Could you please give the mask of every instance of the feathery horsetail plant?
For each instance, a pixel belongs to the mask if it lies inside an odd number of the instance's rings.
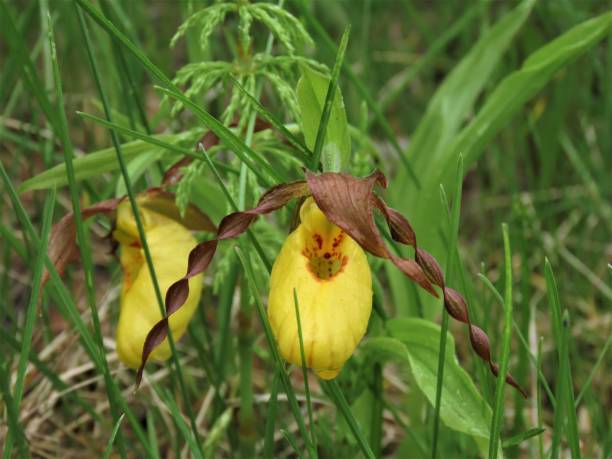
[[[314,43],[299,20],[280,6],[268,3],[252,3],[243,1],[219,3],[205,8],[189,17],[179,28],[171,41],[171,47],[191,29],[199,28],[199,43],[202,51],[207,51],[209,39],[216,27],[222,24],[229,13],[238,14],[238,45],[236,51],[237,55],[233,61],[206,61],[187,64],[179,70],[173,81],[177,86],[190,85],[184,92],[187,97],[205,94],[229,77],[233,78],[250,93],[254,95],[259,76],[267,80],[275,91],[291,115],[297,118],[298,110],[295,91],[290,82],[296,79],[296,73],[299,65],[305,65],[324,72],[327,68],[318,62],[296,54],[297,49]],[[237,125],[242,129],[251,112],[252,101],[243,91],[232,89],[230,100],[221,118],[226,125],[233,121],[239,107],[241,114]],[[272,55],[270,50],[256,51],[251,34],[251,28],[253,21],[261,22],[282,45],[287,54]],[[172,114],[178,113],[184,106],[177,100],[173,105]]]
[[[497,376],[499,367],[491,359],[489,341],[485,332],[470,321],[466,302],[457,291],[445,285],[444,276],[436,260],[429,253],[417,246],[416,236],[408,221],[397,211],[389,207],[373,192],[376,185],[386,188],[387,179],[379,170],[365,178],[357,178],[348,174],[327,172],[318,174],[306,171],[304,180],[277,185],[266,192],[253,209],[231,213],[222,219],[215,238],[198,244],[190,252],[186,274],[169,288],[166,294],[166,316],[151,329],[145,340],[137,381],[139,385],[145,364],[153,351],[167,336],[169,317],[183,306],[190,294],[189,279],[201,274],[210,265],[220,241],[236,238],[245,232],[257,217],[280,209],[293,199],[308,198],[301,208],[302,222],[287,240],[272,269],[269,315],[281,354],[289,361],[300,364],[296,318],[287,312],[293,308],[293,288],[301,296],[300,305],[306,366],[313,368],[322,379],[334,378],[354,350],[365,331],[371,308],[370,272],[362,249],[377,257],[391,260],[406,276],[433,295],[438,297],[434,285],[442,290],[445,308],[452,317],[468,326],[472,348],[489,365],[491,372]],[[414,247],[415,260],[395,256],[386,245],[374,221],[374,209],[380,211],[386,220],[394,241]],[[354,289],[364,296],[356,302],[356,311],[345,307],[347,294],[352,301],[354,292],[346,289]],[[509,373],[505,381],[528,397]],[[316,308],[316,313],[305,310],[308,306]],[[320,304],[312,304],[315,297]]]
[[[237,46],[227,43],[231,49],[236,48],[234,60],[208,60],[190,63],[179,69],[173,81],[176,86],[185,87],[184,93],[189,98],[210,96],[218,85],[229,81],[227,89],[230,94],[220,118],[225,126],[233,127],[242,133],[254,113],[252,94],[258,97],[265,81],[277,95],[291,118],[300,119],[295,87],[300,67],[307,67],[327,74],[326,66],[312,59],[299,55],[298,50],[314,43],[301,22],[281,6],[268,3],[253,3],[246,1],[216,3],[194,13],[180,26],[170,43],[171,48],[192,29],[199,33],[199,46],[203,55],[212,55],[214,50],[209,49],[209,40],[216,28],[222,25],[229,15],[237,15]],[[204,173],[205,163],[187,159],[176,164],[181,169],[176,192],[177,205],[182,212],[189,203],[193,181]],[[254,21],[260,22],[281,45],[286,54],[273,53],[271,40],[264,46],[257,46],[251,34],[251,28]],[[181,101],[173,101],[172,114],[177,115],[185,106]],[[235,178],[230,178],[230,188],[234,185]],[[256,124],[253,132],[261,131]],[[168,103],[168,98],[164,95],[164,101]]]

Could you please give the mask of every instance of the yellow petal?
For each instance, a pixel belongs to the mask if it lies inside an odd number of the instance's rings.
[[[291,363],[301,366],[301,359],[293,293],[294,287],[297,292],[306,363],[323,379],[331,379],[337,376],[343,365],[352,354],[366,331],[372,304],[371,274],[367,258],[359,245],[339,228],[328,220],[310,197],[303,205],[300,211],[301,224],[287,238],[275,262],[271,273],[268,312],[270,322],[282,356]]]
[[[117,209],[116,229],[113,234],[120,243],[120,260],[124,273],[124,280],[121,294],[119,321],[116,334],[117,350],[120,360],[129,367],[136,368],[140,367],[142,350],[146,336],[151,329],[162,317],[149,271],[139,239],[136,225],[129,202],[124,202]],[[169,286],[185,274],[189,252],[197,242],[190,231],[175,221],[154,212],[141,209],[141,217],[157,278],[163,297]],[[202,274],[189,280],[190,293],[186,302],[178,311],[171,316],[169,323],[175,340],[179,339],[184,333],[200,299],[202,286]],[[151,353],[150,359],[160,361],[166,360],[171,354],[167,339]]]

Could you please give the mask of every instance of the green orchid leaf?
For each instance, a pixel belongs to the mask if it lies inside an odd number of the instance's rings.
[[[119,167],[114,147],[110,147],[80,156],[74,159],[75,181],[81,181],[111,171],[117,170]],[[18,189],[21,193],[32,190],[36,190],[65,186],[69,183],[66,172],[65,163],[61,163],[23,182]],[[122,144],[123,155],[126,161],[130,161],[142,155],[145,156],[159,150],[153,147],[149,143],[139,140]],[[155,137],[166,142],[172,142],[173,135],[160,135]],[[154,157],[158,160],[158,154]],[[168,152],[169,155],[174,153]]]
[[[302,76],[298,82],[296,91],[301,115],[301,125],[307,147],[312,151],[314,148],[326,96],[330,81],[330,78],[303,65],[301,69]],[[349,159],[351,150],[351,142],[344,103],[340,88],[336,88],[325,138],[322,149],[321,158],[326,171],[339,171],[345,169]]]
[[[430,321],[418,318],[397,318],[385,322],[390,336],[370,338],[361,347],[361,351],[380,361],[395,361],[408,363],[417,385],[432,406],[435,404],[440,327]],[[492,411],[488,404],[481,395],[468,374],[458,363],[455,352],[455,344],[452,335],[448,334],[446,346],[444,376],[440,415],[442,420],[447,427],[472,436],[480,449],[485,455],[488,450],[488,443]]]

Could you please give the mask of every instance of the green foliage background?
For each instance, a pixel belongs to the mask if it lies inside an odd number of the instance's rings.
[[[610,386],[612,191],[612,15],[605,1],[450,2],[406,1],[304,1],[270,2],[0,0],[0,161],[2,165],[0,391],[0,440],[5,457],[236,457],[433,457],[557,457],[611,457]],[[335,383],[325,383],[294,368],[285,376],[266,337],[265,306],[268,273],[249,237],[223,246],[207,277],[201,309],[167,366],[150,365],[142,389],[133,394],[134,375],[115,359],[114,332],[118,311],[119,265],[99,236],[107,234],[113,224],[104,218],[77,227],[83,263],[39,290],[51,224],[73,208],[158,186],[167,167],[186,155],[196,158],[175,190],[179,208],[192,201],[217,221],[234,207],[249,208],[270,185],[302,177],[313,150],[320,153],[324,170],[340,170],[363,176],[378,167],[391,179],[385,198],[411,220],[420,243],[446,267],[447,283],[465,294],[473,321],[489,333],[494,360],[503,361],[530,396],[527,401],[510,389],[503,392],[470,347],[466,329],[444,317],[440,303],[421,292],[390,264],[371,259],[375,278],[375,308],[366,338]],[[273,260],[290,226],[292,208],[256,224],[252,232],[268,260]],[[209,128],[223,141],[208,151],[210,163],[193,146]],[[266,118],[276,129],[256,132],[255,119]],[[502,221],[508,224],[509,248],[504,249]],[[449,331],[443,357],[438,351],[447,326]],[[328,121],[318,122],[328,105]]]

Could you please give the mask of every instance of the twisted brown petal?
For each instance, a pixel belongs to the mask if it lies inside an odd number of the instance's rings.
[[[416,262],[431,282],[442,289],[444,296],[444,304],[449,315],[458,321],[466,324],[469,328],[470,340],[472,347],[479,357],[487,363],[494,375],[498,376],[498,366],[491,360],[489,340],[485,332],[470,321],[467,303],[460,293],[453,289],[445,286],[444,274],[435,258],[426,251],[418,247],[415,234],[410,224],[400,213],[386,205],[380,198],[373,196],[373,201],[376,207],[382,212],[386,219],[394,240],[412,246],[415,250],[415,256]],[[509,373],[506,377],[506,382],[515,388],[527,399],[527,394]]]
[[[76,243],[76,227],[74,218],[74,214],[71,212],[62,217],[52,228],[48,246],[48,255],[50,260],[60,275],[62,274],[67,266],[79,258],[79,252]],[[83,222],[96,214],[107,214],[113,212],[122,199],[116,198],[103,201],[87,208],[82,209],[81,213]],[[44,286],[50,277],[46,267],[42,278],[41,285]]]
[[[189,294],[189,285],[188,280],[206,270],[210,264],[216,251],[218,241],[235,238],[243,234],[259,215],[267,214],[284,206],[292,199],[309,195],[308,187],[305,181],[298,181],[276,186],[267,191],[260,199],[256,207],[247,211],[235,212],[224,217],[219,226],[215,239],[203,242],[194,247],[189,255],[187,271],[184,277],[171,285],[166,294],[165,302],[166,308],[165,316],[150,330],[144,342],[142,354],[142,361],[137,373],[136,384],[140,384],[144,367],[151,352],[168,336],[168,320],[171,314],[177,311],[185,302]]]

